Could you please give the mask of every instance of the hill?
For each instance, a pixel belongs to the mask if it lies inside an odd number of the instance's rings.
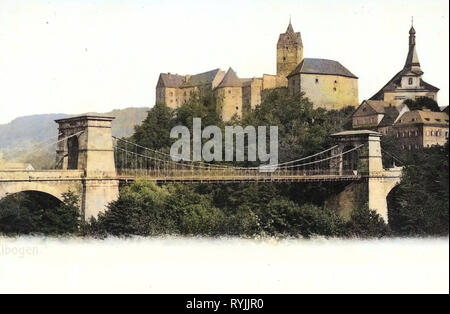
[[[57,140],[58,130],[58,125],[53,121],[57,119],[66,118],[77,115],[59,114],[54,114],[34,115],[17,118],[6,124],[0,124],[0,154],[9,161],[28,162],[32,163],[37,168],[45,168],[50,167],[54,159],[54,145],[50,145]],[[134,131],[134,126],[139,125],[146,118],[149,108],[127,108],[104,113],[97,113],[91,112],[87,114],[99,114],[108,116],[112,116],[116,118],[112,124],[112,134],[119,137],[132,135]]]

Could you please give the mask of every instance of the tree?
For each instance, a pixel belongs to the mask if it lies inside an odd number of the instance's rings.
[[[79,210],[79,198],[72,192],[64,193],[62,202],[43,193],[37,192],[27,192],[25,193],[18,193],[8,196],[0,201],[0,233],[11,234],[42,234],[51,235],[74,234],[78,233],[81,225],[81,216]]]
[[[346,223],[345,231],[348,236],[364,238],[379,237],[388,236],[390,231],[389,228],[380,215],[374,211],[369,209],[367,205],[353,209],[352,214],[351,213],[350,221]]]
[[[40,217],[37,223],[36,232],[52,235],[71,234],[75,234],[79,232],[82,221],[79,208],[79,197],[70,191],[62,195],[62,201],[58,206],[53,209],[44,210],[39,213]]]
[[[170,146],[172,142],[170,138],[170,131],[173,125],[173,111],[168,107],[163,104],[157,104],[149,110],[147,118],[143,121],[141,125],[135,127],[135,132],[132,138],[136,143],[142,146],[157,150]]]
[[[419,97],[415,99],[406,99],[403,103],[407,105],[410,110],[419,110],[428,109],[432,111],[439,112],[441,111],[440,108],[438,104],[435,100],[428,97]]]
[[[448,154],[449,150],[448,143],[443,147],[434,147],[411,153],[407,164],[404,168],[402,180],[399,186],[392,191],[388,198],[389,210],[389,217],[391,228],[396,234],[409,236],[414,235],[448,235],[449,231],[449,173]]]

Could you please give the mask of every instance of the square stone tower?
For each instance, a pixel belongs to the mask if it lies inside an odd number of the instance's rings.
[[[303,59],[303,45],[301,36],[300,32],[295,32],[290,21],[288,27],[285,33],[280,34],[279,39],[277,45],[277,75],[280,76],[287,77],[297,66]]]
[[[86,115],[71,118],[56,120],[59,125],[59,135],[58,139],[63,141],[59,142],[57,148],[57,164],[61,170],[84,170],[89,175],[93,174],[107,176],[115,176],[116,172],[115,170],[114,155],[111,127],[111,123],[114,117],[97,116]]]
[[[86,115],[71,118],[56,120],[59,125],[59,138],[60,142],[57,144],[56,161],[60,169],[65,170],[83,170],[82,182],[81,201],[80,208],[85,219],[88,220],[92,217],[97,217],[99,213],[105,210],[108,204],[118,198],[119,190],[119,181],[116,176],[113,143],[111,128],[112,117]]]

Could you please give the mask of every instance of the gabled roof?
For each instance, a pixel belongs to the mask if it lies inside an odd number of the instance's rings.
[[[171,88],[176,88],[181,87],[181,86],[185,81],[185,77],[181,75],[167,73],[161,73],[158,82],[158,86],[162,85],[162,87]]]
[[[446,113],[442,112],[435,112],[427,110],[415,110],[411,111],[405,112],[395,124],[395,125],[416,124],[418,123],[423,124],[440,124],[449,125],[449,117]]]
[[[394,91],[399,87],[401,86],[401,79],[405,72],[409,72],[408,70],[402,69],[401,71],[396,74],[393,78],[374,95],[369,99],[372,100],[383,100],[384,98],[384,93],[386,92],[390,92]],[[420,87],[424,90],[434,92],[440,91],[438,90],[440,89],[426,82],[422,79],[420,79]]]
[[[232,68],[230,67],[224,77],[221,83],[219,84],[217,88],[232,87],[242,87],[242,83]]]
[[[289,77],[298,74],[315,74],[345,76],[343,77],[358,78],[341,64],[338,62],[333,60],[323,59],[310,58],[306,58],[287,76]]]
[[[444,112],[448,115],[449,115],[449,106],[446,107],[441,111]]]
[[[389,105],[383,101],[364,100],[356,109],[353,113],[352,116],[365,116],[377,114],[383,114],[385,113],[385,109],[383,109]]]
[[[386,110],[385,108],[389,107],[389,104],[383,101],[373,100],[367,100],[366,102],[374,109],[376,113],[383,114],[384,114]]]
[[[190,76],[186,82],[185,82],[184,86],[188,87],[189,86],[199,86],[211,84],[213,82],[217,75],[221,70],[218,68],[207,72],[205,72]]]
[[[393,125],[400,113],[400,112],[397,107],[391,106],[389,106],[384,108],[384,114],[383,118],[380,122],[378,126],[378,127],[389,126]]]
[[[161,73],[158,82],[158,86],[172,88],[188,87],[199,86],[207,85],[212,83],[216,77],[221,71],[219,68],[213,70],[189,76],[189,75],[184,76],[184,75],[173,74],[167,73]]]

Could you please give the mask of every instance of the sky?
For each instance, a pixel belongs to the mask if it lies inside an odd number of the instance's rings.
[[[408,33],[413,15],[417,36],[417,49],[425,80],[441,89],[438,96],[440,106],[447,106],[449,102],[449,4],[447,0],[259,0],[196,1],[106,0],[0,0],[0,123],[6,123],[19,116],[50,113],[63,113],[104,112],[127,107],[152,107],[155,101],[155,87],[160,72],[194,74],[217,68],[226,70],[231,66],[240,77],[255,77],[276,72],[276,45],[279,34],[285,31],[291,16],[294,29],[302,34],[305,57],[323,58],[337,60],[359,77],[360,101],[369,98],[403,67],[408,49]]]

